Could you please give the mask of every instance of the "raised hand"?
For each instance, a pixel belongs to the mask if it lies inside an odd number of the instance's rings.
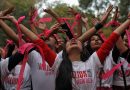
[[[4,16],[13,12],[15,8],[13,6],[3,11],[3,16]]]
[[[17,20],[14,16],[8,15],[6,16],[4,16],[0,17],[0,19],[12,20],[10,21],[14,22],[17,22]]]
[[[28,13],[28,16],[31,17],[33,16],[36,10],[34,7],[31,7]]]
[[[78,12],[71,7],[69,7],[68,10],[68,12],[72,14],[72,15],[76,15]]]
[[[0,17],[7,15],[13,12],[14,11],[14,7],[11,7],[3,11],[0,11]]]
[[[118,7],[116,6],[115,12],[118,13]]]
[[[62,30],[61,31],[61,27],[59,26],[62,26],[58,23],[55,24],[49,29],[52,30],[52,34],[61,33],[65,32]]]
[[[116,5],[114,14],[113,19],[114,21],[115,19],[115,22],[118,17],[118,7]]]
[[[48,8],[49,9],[43,9],[43,11],[53,16],[56,15],[57,15],[53,10]]]
[[[59,17],[60,18],[58,14],[51,9],[44,9],[43,11],[49,14],[53,17],[60,23],[59,21]]]
[[[109,15],[113,8],[113,5],[109,5],[108,9],[106,11],[102,17],[100,21],[100,23],[105,24],[105,22],[107,19]]]
[[[81,19],[84,24],[88,24],[88,18],[86,17],[82,17]]]
[[[99,20],[95,18],[92,18],[92,24],[95,25],[100,22],[99,21]]]

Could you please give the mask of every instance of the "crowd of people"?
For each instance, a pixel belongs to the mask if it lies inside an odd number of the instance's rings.
[[[22,24],[22,22],[25,18],[25,16],[21,16],[21,17],[17,19],[13,16],[11,14],[14,8],[7,9],[0,12],[0,27],[9,38],[6,42],[5,46],[0,48],[0,57],[1,55],[0,64],[0,90],[130,90],[130,49],[129,51],[130,43],[130,12],[125,22],[119,22],[118,20],[119,16],[119,12],[118,7],[113,7],[111,4],[101,17],[100,19],[94,18],[89,23],[93,24],[93,28],[89,28],[87,16],[84,15],[78,12],[74,9],[68,6],[68,11],[72,16],[74,18],[69,18],[59,17],[59,15],[51,9],[42,10],[47,13],[50,14],[51,18],[49,17],[37,18],[38,14],[37,13],[37,9],[33,8],[30,9],[29,14],[30,19],[28,24],[29,28]],[[103,32],[102,28],[110,28],[112,32],[109,37],[106,37]],[[50,23],[52,18],[57,21],[52,27],[48,28],[46,24]],[[112,18],[108,20],[108,16],[109,17],[113,8],[115,11]],[[14,28],[11,27],[6,21],[9,21],[14,24]],[[83,34],[83,29],[84,27],[86,30]],[[42,33],[39,33],[38,30],[42,30]],[[70,24],[69,20],[73,21]],[[15,27],[17,32],[16,33],[14,29]]]

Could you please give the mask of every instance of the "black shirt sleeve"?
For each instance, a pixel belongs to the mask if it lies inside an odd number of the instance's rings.
[[[66,34],[69,38],[70,39],[74,38],[73,37],[73,35],[70,30],[70,29],[66,23],[65,23],[61,25],[62,29],[67,31],[65,31],[66,33]]]
[[[15,54],[9,57],[9,59],[8,70],[10,71],[19,63],[23,60],[24,56],[25,55],[18,52],[15,53]],[[29,52],[29,53],[35,49],[36,48],[32,48]]]
[[[118,58],[120,55],[120,53],[116,46],[113,48],[112,55],[113,59],[116,64],[118,60]]]
[[[15,54],[9,57],[9,59],[8,70],[11,71],[17,64],[23,60],[24,56],[23,54],[16,52]]]

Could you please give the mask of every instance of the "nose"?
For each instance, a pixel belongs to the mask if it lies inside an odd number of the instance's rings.
[[[98,40],[99,39],[95,39],[96,43]]]
[[[76,39],[74,38],[72,38],[71,41],[76,41]]]

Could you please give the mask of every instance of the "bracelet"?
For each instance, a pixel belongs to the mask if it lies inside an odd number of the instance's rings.
[[[95,26],[96,31],[97,31],[103,27],[104,26],[100,23],[97,23]]]

